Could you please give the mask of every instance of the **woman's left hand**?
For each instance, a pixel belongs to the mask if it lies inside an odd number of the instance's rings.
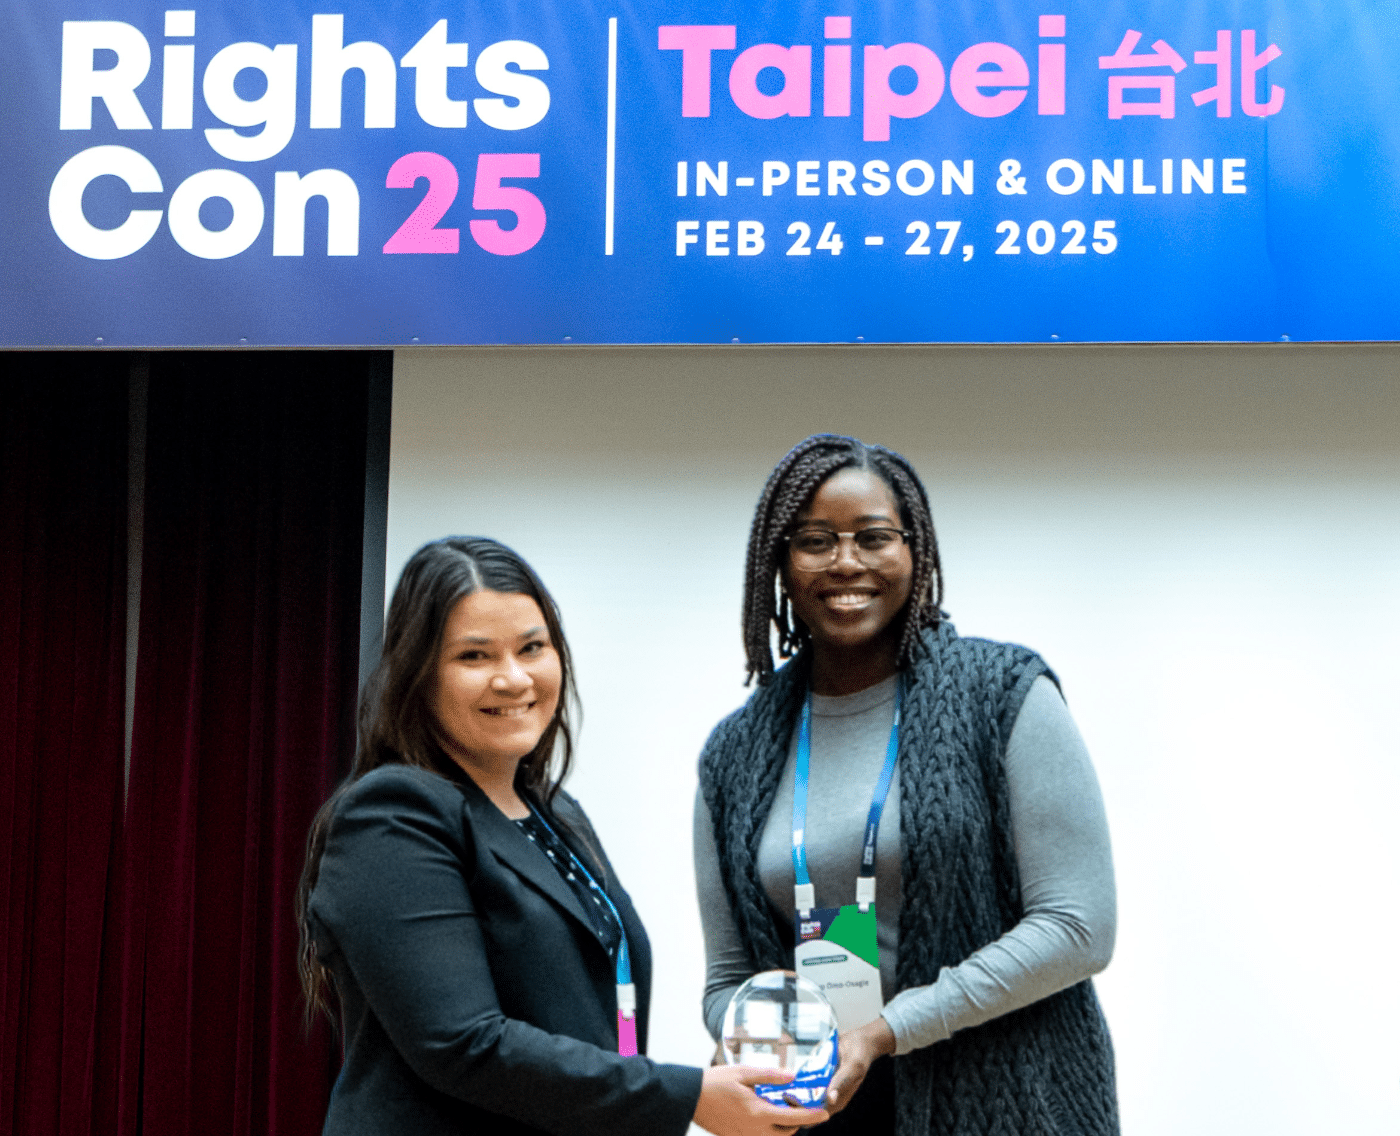
[[[883,1016],[877,1016],[873,1021],[849,1033],[842,1033],[839,1038],[840,1064],[830,1084],[824,1103],[826,1110],[833,1115],[842,1110],[851,1100],[866,1076],[871,1065],[877,1057],[895,1053],[896,1041],[893,1033]]]

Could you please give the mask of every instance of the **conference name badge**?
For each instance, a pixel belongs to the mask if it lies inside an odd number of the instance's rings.
[[[795,922],[795,968],[797,973],[817,986],[834,1008],[841,1032],[857,1028],[879,1017],[883,1006],[878,955],[875,906],[871,903],[863,913],[857,903],[835,908],[813,908],[805,914],[798,911]]]

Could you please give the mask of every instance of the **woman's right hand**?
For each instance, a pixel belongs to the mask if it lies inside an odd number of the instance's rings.
[[[693,1117],[696,1124],[717,1136],[771,1136],[775,1133],[792,1133],[796,1128],[820,1123],[830,1118],[826,1110],[773,1105],[754,1092],[753,1086],[762,1083],[781,1083],[791,1080],[783,1071],[750,1066],[724,1066],[708,1067],[704,1072],[701,1094]]]

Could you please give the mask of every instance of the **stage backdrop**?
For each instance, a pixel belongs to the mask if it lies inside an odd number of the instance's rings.
[[[1400,339],[1400,83],[1400,28],[1389,5],[1278,0],[1183,4],[1170,0],[922,3],[791,0],[762,6],[731,0],[429,0],[413,5],[350,0],[215,0],[180,10],[140,0],[1,0],[6,34],[0,77],[0,216],[0,345],[116,345],[1319,340]]]

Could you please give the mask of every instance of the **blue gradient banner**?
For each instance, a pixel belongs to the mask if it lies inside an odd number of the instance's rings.
[[[759,6],[738,2],[342,3],[248,0],[178,9],[127,0],[2,0],[7,36],[0,99],[5,178],[0,185],[0,344],[9,346],[370,345],[525,343],[930,342],[1380,340],[1400,338],[1400,20],[1385,6],[1288,0],[1228,3],[796,3]]]

